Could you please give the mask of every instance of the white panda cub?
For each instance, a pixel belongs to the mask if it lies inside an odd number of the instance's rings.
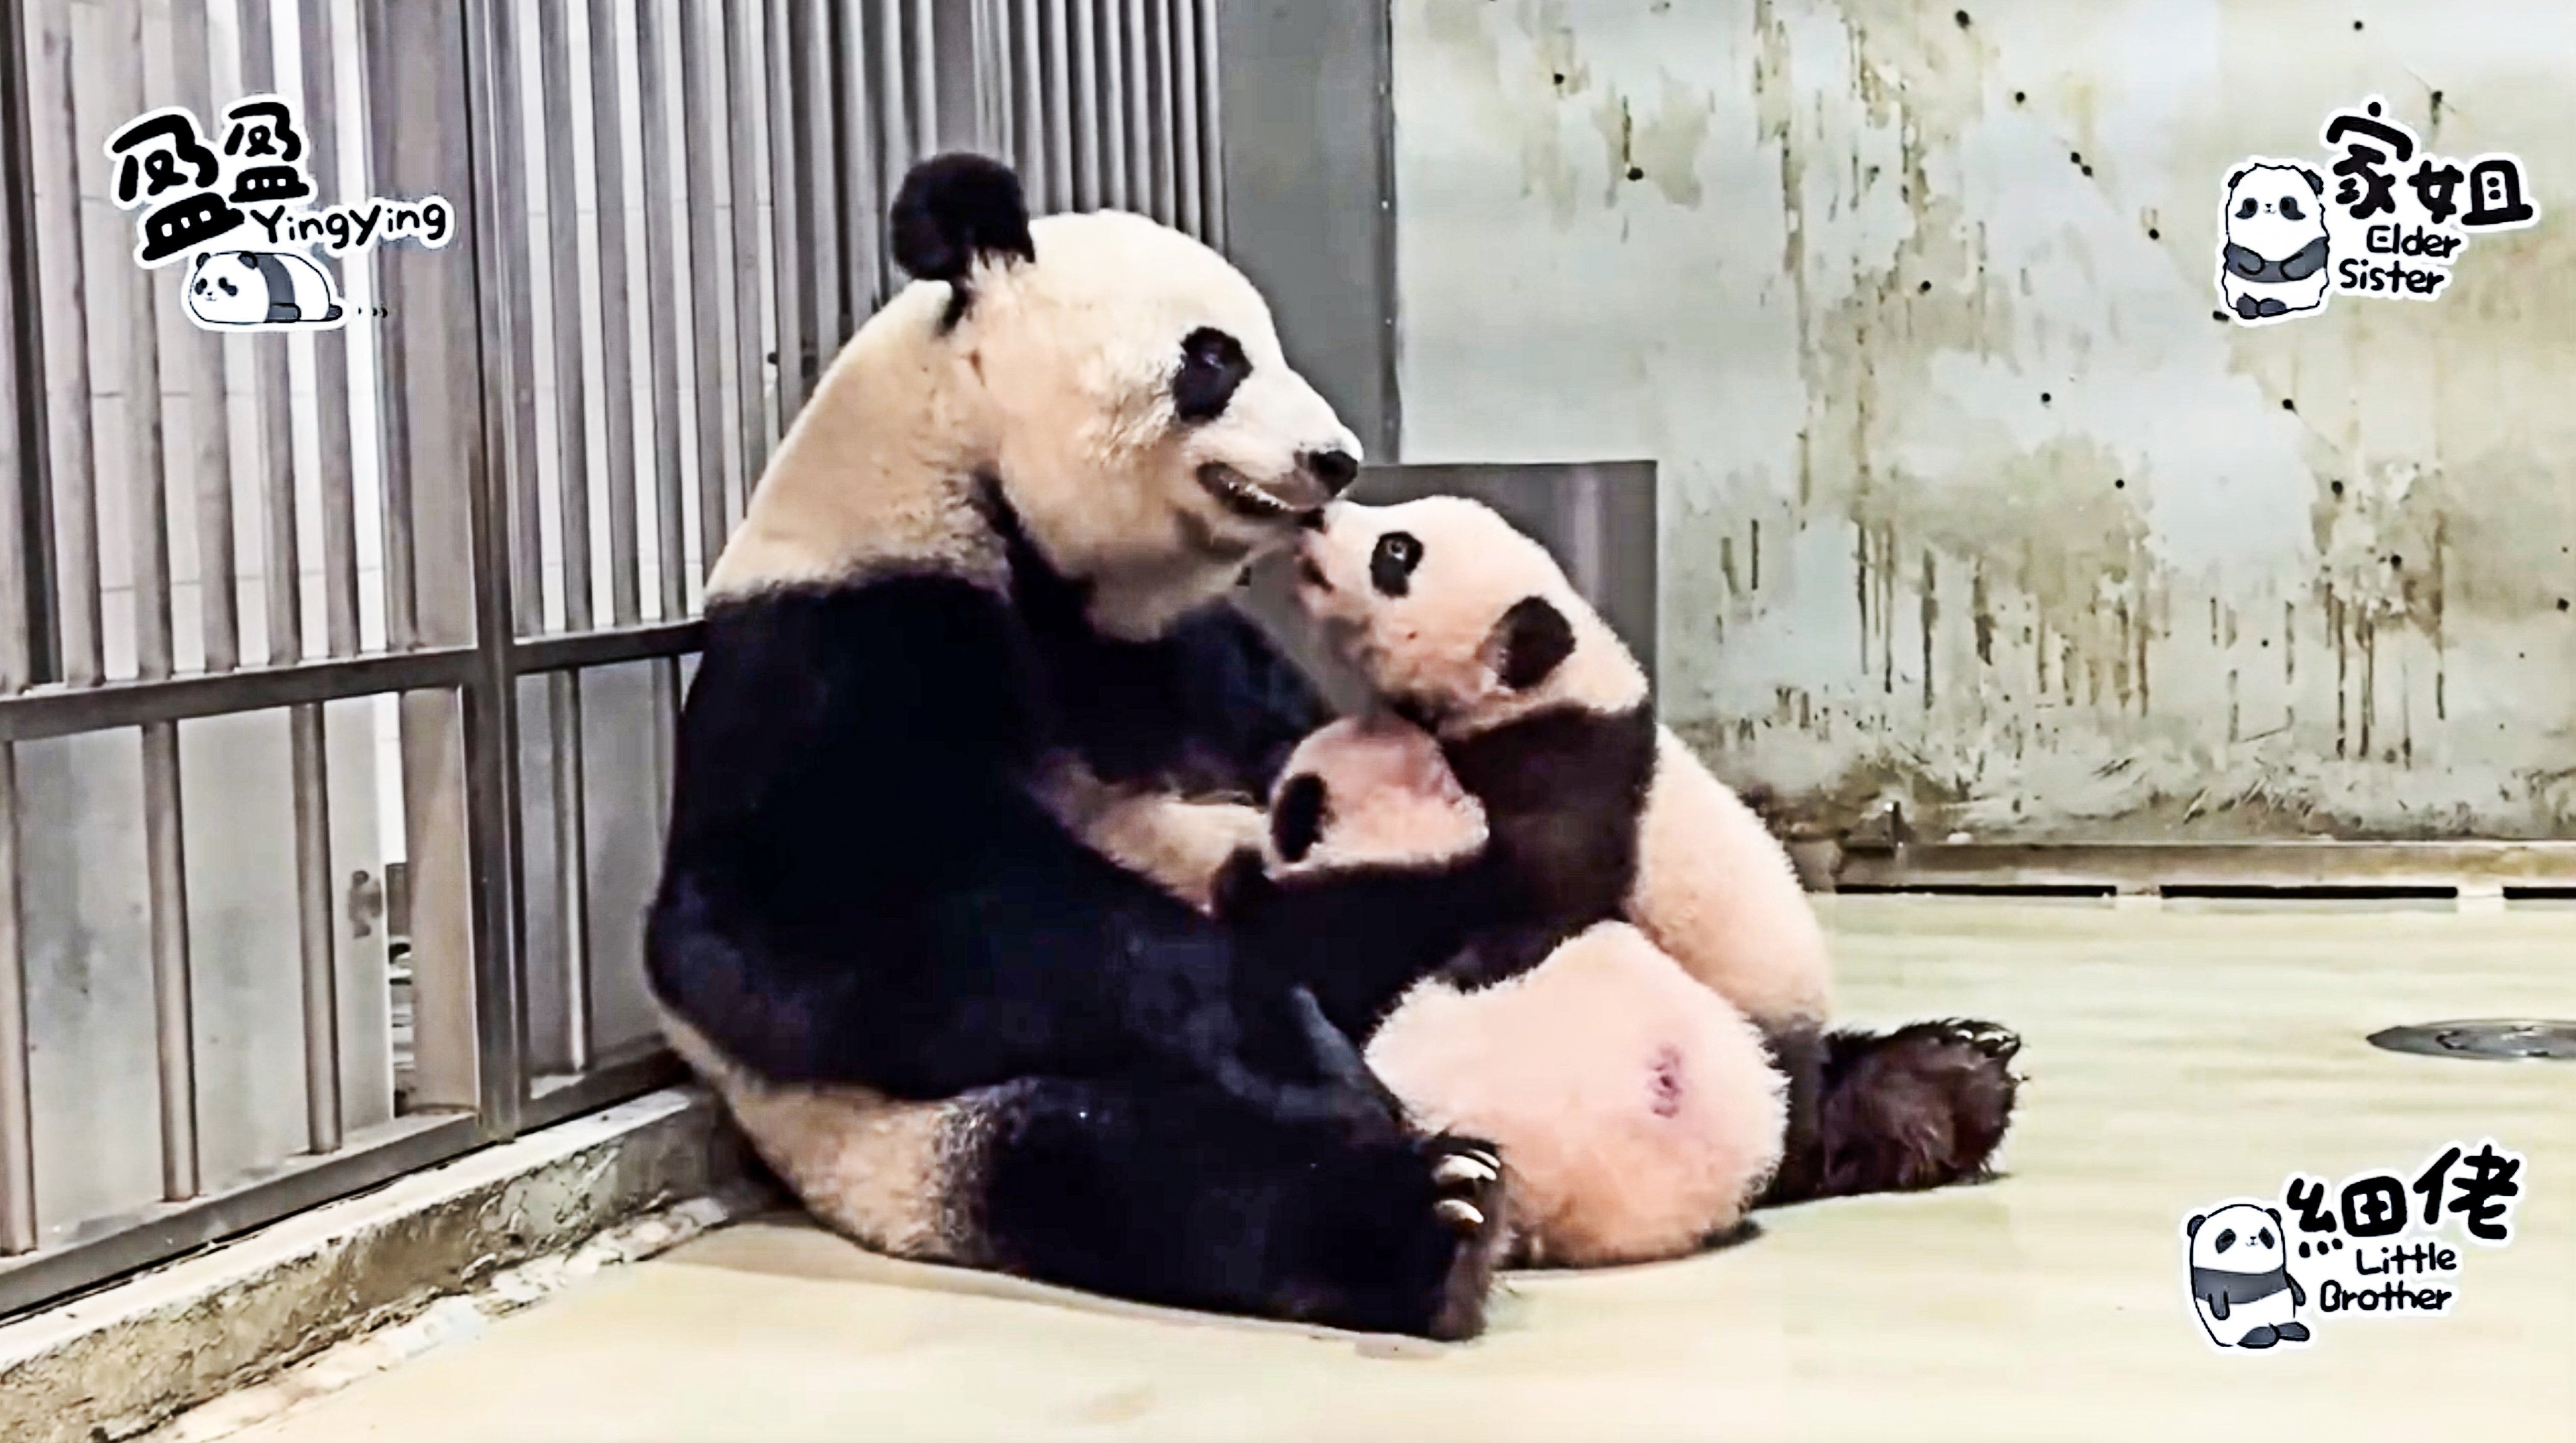
[[[2317,309],[2324,304],[2331,279],[2329,234],[2325,222],[2322,176],[2302,165],[2258,162],[2230,176],[2223,209],[2220,278],[2221,296],[2241,321],[2262,322]]]
[[[1338,502],[1300,539],[1296,599],[1328,645],[1364,677],[1384,704],[1438,736],[1452,770],[1485,811],[1493,861],[1507,881],[1486,894],[1521,915],[1530,945],[1487,959],[1500,974],[1535,964],[1551,940],[1605,918],[1624,917],[1762,1027],[1791,1086],[1787,1154],[1768,1200],[1930,1187],[1982,1175],[2006,1128],[2018,1083],[2006,1066],[2020,1045],[2014,1034],[1986,1022],[1922,1022],[1885,1035],[1828,1029],[1832,962],[1822,928],[1785,850],[1750,809],[1656,719],[1643,669],[1544,548],[1478,502],[1435,496],[1385,508]]]

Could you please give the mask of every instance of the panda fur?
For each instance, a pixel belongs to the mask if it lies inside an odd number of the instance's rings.
[[[1485,986],[1462,986],[1445,966],[1413,982],[1396,973],[1367,980],[1387,933],[1455,901],[1385,890],[1381,917],[1317,916],[1316,901],[1351,895],[1336,884],[1363,873],[1438,880],[1474,866],[1489,837],[1482,807],[1451,775],[1435,739],[1397,718],[1337,720],[1308,737],[1287,761],[1273,801],[1273,834],[1263,856],[1266,895],[1238,880],[1225,889],[1227,908],[1277,906],[1284,921],[1317,940],[1310,957],[1317,993],[1357,1017],[1339,1018],[1365,1039],[1365,1063],[1423,1124],[1491,1137],[1501,1146],[1515,1235],[1510,1256],[1523,1265],[1597,1266],[1685,1255],[1738,1225],[1781,1161],[1786,1115],[1785,1083],[1752,1022],[1625,922],[1601,921],[1557,944],[1537,965]]]
[[[1822,928],[1784,849],[1751,810],[1656,719],[1643,669],[1543,547],[1478,502],[1433,496],[1385,508],[1339,503],[1301,537],[1296,600],[1330,646],[1366,679],[1382,702],[1437,735],[1452,771],[1481,805],[1492,834],[1483,895],[1519,912],[1526,941],[1484,957],[1488,981],[1534,965],[1558,939],[1604,918],[1622,917],[1760,1025],[1791,1085],[1786,1154],[1767,1201],[1927,1187],[1983,1175],[2008,1121],[2018,1082],[2006,1067],[2020,1041],[1992,1023],[1922,1022],[1886,1035],[1830,1029],[1831,959]]]
[[[673,1044],[722,1096],[763,1158],[826,1224],[894,1255],[985,1268],[1146,1302],[1449,1339],[1476,1333],[1507,1219],[1492,1145],[1411,1131],[1308,999],[1240,967],[1227,931],[1087,841],[1075,806],[1096,794],[1179,802],[1199,788],[1257,798],[1278,758],[1322,718],[1321,701],[1224,594],[1356,474],[1357,441],[1286,361],[1259,293],[1213,250],[1140,216],[1108,213],[1029,218],[1015,174],[977,156],[943,156],[907,174],[890,214],[894,256],[914,278],[846,342],[778,448],[710,578],[702,659],[682,711],[665,864],[647,924],[647,972]]]

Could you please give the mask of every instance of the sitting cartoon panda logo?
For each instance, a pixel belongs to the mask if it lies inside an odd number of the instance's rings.
[[[2258,1203],[2237,1201],[2190,1219],[2186,1226],[2191,1291],[2197,1316],[2212,1342],[2222,1348],[2267,1349],[2281,1343],[2305,1344],[2311,1331],[2296,1319],[2306,1291],[2286,1268],[2286,1234],[2278,1211]]]
[[[343,322],[344,310],[329,273],[311,257],[291,252],[242,250],[199,255],[189,271],[185,302],[190,316],[201,327],[223,330],[251,330],[335,327]]]
[[[2219,282],[2222,299],[2240,322],[2262,324],[2316,311],[2326,305],[2330,284],[2330,241],[2324,213],[2322,177],[2305,165],[2257,160],[2230,176],[2222,212]]]

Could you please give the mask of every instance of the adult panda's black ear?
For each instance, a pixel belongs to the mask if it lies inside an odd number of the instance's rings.
[[[1020,179],[1009,166],[986,156],[960,152],[933,157],[916,164],[905,176],[889,213],[894,258],[907,273],[922,280],[963,282],[976,260],[987,256],[1035,260],[1029,215]]]
[[[1545,599],[1533,596],[1516,603],[1505,612],[1485,646],[1488,659],[1505,688],[1523,692],[1543,682],[1571,655],[1576,645],[1572,627],[1565,615]]]

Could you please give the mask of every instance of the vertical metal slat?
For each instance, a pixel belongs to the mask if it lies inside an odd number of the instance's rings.
[[[1055,205],[1061,209],[1074,210],[1082,205],[1076,191],[1074,159],[1075,147],[1067,29],[1067,0],[1044,0],[1043,37],[1045,127],[1046,153]]]
[[[934,0],[909,0],[906,44],[900,52],[907,64],[907,84],[903,92],[911,100],[911,159],[919,159],[940,149],[951,139],[939,133],[937,118],[940,99],[936,60],[936,9]]]
[[[1151,113],[1146,145],[1151,155],[1156,218],[1176,227],[1180,221],[1176,159],[1178,154],[1172,26],[1172,0],[1132,0],[1143,7],[1151,60]]]
[[[125,324],[126,368],[122,381],[127,449],[128,516],[138,677],[146,681],[168,678],[174,668],[163,416],[161,412],[157,296],[163,289],[154,273],[122,267],[107,288],[111,315]],[[125,56],[109,63],[115,108],[120,116],[141,112],[145,39],[142,8],[130,8],[121,38],[126,44]]]
[[[594,609],[585,367],[582,342],[585,324],[578,245],[581,224],[575,150],[574,67],[578,56],[572,41],[569,3],[538,6],[546,145],[547,227],[551,255],[552,373],[558,461],[556,487],[566,628],[576,632],[591,629]]]
[[[690,272],[706,277],[725,274],[719,260],[716,154],[724,136],[713,65],[706,20],[711,11],[682,4],[678,10],[682,93],[684,182],[687,194]],[[731,287],[714,286],[700,292],[705,302],[692,313],[693,402],[700,539],[700,579],[713,567],[729,529],[725,451],[722,438],[722,401]]]
[[[1129,163],[1130,153],[1127,133],[1130,111],[1127,96],[1130,81],[1125,0],[1096,0],[1103,10],[1099,18],[1102,43],[1100,78],[1101,147],[1105,162],[1104,204],[1113,209],[1133,210],[1137,205]]]
[[[767,166],[760,127],[764,116],[759,50],[750,32],[755,6],[716,7],[716,22],[723,32],[726,103],[731,247],[728,269],[734,280],[734,365],[745,506],[765,465],[768,445],[780,428],[768,400],[769,385],[762,357],[764,332],[759,188]]]
[[[664,621],[679,619],[686,611],[685,482],[680,423],[682,393],[673,306],[661,299],[681,294],[676,269],[673,210],[677,186],[671,133],[673,106],[668,79],[664,0],[638,0],[636,41],[640,86],[647,270],[637,293],[653,299],[645,306],[650,359],[660,615]]]
[[[839,191],[851,183],[851,169],[841,158],[835,120],[835,73],[831,57],[829,0],[791,0],[791,53],[804,67],[796,100],[800,121],[800,173],[805,179],[799,204],[808,256],[810,330],[799,394],[807,394],[850,324],[851,312],[843,297],[844,258]]]
[[[147,874],[160,1109],[164,1197],[171,1202],[189,1201],[200,1192],[192,994],[177,723],[164,721],[141,726]]]
[[[30,1078],[28,1012],[20,902],[20,834],[14,746],[0,742],[0,1255],[32,1252],[38,1239]]]
[[[312,337],[322,554],[326,650],[333,657],[355,655],[360,644],[355,463],[347,331],[327,329]],[[341,39],[333,26],[333,5],[323,0],[302,0],[300,10],[303,81],[311,149],[310,175],[326,195],[340,190],[342,161],[337,64]]]
[[[590,1018],[589,947],[583,708],[579,672],[568,670],[549,674],[549,716],[560,957],[565,1033],[558,1043],[570,1072],[586,1072],[591,1064],[592,1031]]]
[[[1223,134],[1219,84],[1222,61],[1216,23],[1216,0],[1191,0],[1196,13],[1199,111],[1205,239],[1222,250],[1228,230],[1224,180]]]
[[[185,337],[174,360],[187,401],[189,447],[186,463],[194,491],[201,628],[206,672],[229,672],[239,667],[240,648],[229,413],[226,398],[224,337],[180,318]],[[210,127],[221,126],[220,114],[212,107],[211,54],[202,4],[173,4],[167,29],[155,26],[169,48],[168,62],[180,101]],[[263,46],[267,37],[262,4],[244,4],[243,34]],[[250,94],[269,89],[267,55],[259,54],[257,69],[245,68],[245,84]],[[282,344],[253,347],[256,356],[273,357],[282,382],[285,364]],[[166,271],[155,288],[166,289],[178,282]]]
[[[774,354],[780,432],[788,430],[807,393],[804,353],[809,340],[806,327],[805,211],[811,177],[806,141],[798,124],[795,56],[788,26],[789,12],[798,0],[770,0],[761,6],[763,70],[767,99],[770,194],[769,216],[772,263]]]
[[[291,773],[295,836],[308,1145],[317,1156],[338,1150],[344,1139],[336,941],[332,902],[332,878],[325,719],[322,706],[307,704],[290,710]]]
[[[617,626],[633,626],[641,620],[640,527],[635,445],[629,265],[623,141],[626,131],[625,77],[616,46],[619,0],[590,0],[591,81],[602,369],[602,407],[609,519],[611,613]]]
[[[543,495],[538,414],[535,308],[534,187],[543,187],[544,177],[526,174],[528,119],[525,93],[535,58],[524,54],[515,6],[495,13],[489,55],[494,139],[504,160],[495,177],[491,200],[505,245],[497,250],[485,275],[499,292],[512,349],[506,407],[500,411],[506,450],[490,460],[500,467],[510,503],[501,540],[512,572],[513,630],[524,637],[544,630],[543,561]]]
[[[34,247],[43,281],[39,289],[54,493],[54,549],[63,679],[76,687],[100,682],[104,672],[104,634],[96,491],[89,303],[78,178],[84,168],[83,128],[75,109],[74,62],[68,0],[30,0],[34,37],[29,109],[37,199]]]
[[[1204,63],[1198,49],[1196,16],[1199,0],[1167,0],[1171,7],[1170,24],[1175,53],[1173,72],[1174,120],[1174,162],[1177,175],[1177,202],[1180,227],[1196,237],[1207,238],[1203,195],[1199,97],[1200,75]]]
[[[412,396],[407,348],[398,342],[398,329],[386,328],[374,349],[379,386],[378,407],[383,445],[381,467],[381,521],[385,630],[388,650],[411,650],[419,640],[415,542],[418,518],[413,502]],[[399,110],[394,100],[403,76],[404,60],[381,34],[361,33],[366,91],[365,109],[372,141],[370,175],[379,179],[398,174],[399,125],[388,118]],[[394,318],[407,315],[405,268],[391,255],[380,252],[369,258],[383,308]],[[391,18],[382,0],[375,0],[379,22]]]

